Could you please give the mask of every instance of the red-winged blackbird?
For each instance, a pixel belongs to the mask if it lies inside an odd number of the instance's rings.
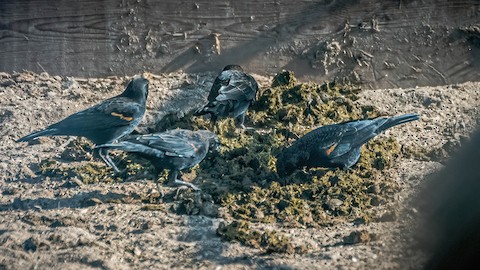
[[[148,94],[148,80],[143,78],[135,78],[129,83],[124,92],[117,96],[113,97],[82,111],[75,113],[43,130],[35,132],[19,139],[16,142],[28,141],[43,136],[80,136],[85,137],[97,145],[100,144],[110,143],[126,135],[131,133],[140,122],[144,115],[146,110],[146,101]],[[109,156],[107,149],[100,149],[98,153],[105,163],[113,168],[116,173],[120,172]]]
[[[305,167],[309,168],[316,167],[338,167],[347,169],[356,164],[360,157],[360,150],[361,146],[383,131],[394,126],[419,119],[418,114],[407,114],[405,115],[388,118],[384,117],[368,120],[353,121],[330,125],[320,127],[306,134],[297,140],[289,147],[284,149],[281,153],[277,155],[276,169],[279,176],[285,176],[290,174],[296,170]]]
[[[100,145],[96,148],[117,149],[127,152],[135,153],[151,161],[156,170],[157,174],[166,169],[170,170],[168,177],[169,185],[186,185],[196,190],[200,190],[195,186],[178,178],[180,171],[194,166],[203,160],[209,150],[214,149],[219,145],[218,137],[212,132],[205,130],[194,131],[181,129],[176,129],[163,132],[143,135],[129,135],[119,142]]]
[[[239,65],[227,65],[216,78],[213,84],[208,97],[208,103],[203,107],[195,112],[195,115],[200,115],[211,114],[211,120],[215,123],[218,117],[231,117],[235,118],[237,123],[243,128],[245,128],[244,124],[245,114],[251,104],[255,99],[258,88],[258,84],[253,77],[245,73]]]

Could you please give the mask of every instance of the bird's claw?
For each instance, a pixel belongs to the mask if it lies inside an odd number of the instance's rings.
[[[241,126],[240,128],[242,129],[239,129],[243,132],[245,132],[247,134],[252,134],[256,132],[256,129],[252,127]]]
[[[126,169],[120,170],[118,168],[115,170],[114,168],[114,172],[111,174],[111,178],[112,177],[126,178],[127,174],[127,170]]]

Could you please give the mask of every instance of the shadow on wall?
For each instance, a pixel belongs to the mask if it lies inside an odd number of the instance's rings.
[[[480,253],[480,172],[479,168],[480,162],[480,128],[472,136],[470,141],[466,144],[450,159],[445,168],[434,175],[430,178],[416,199],[415,204],[421,216],[421,220],[415,236],[420,242],[420,246],[427,254],[431,255],[424,269],[478,269],[478,257]]]
[[[198,56],[194,47],[190,48],[172,60],[160,71],[165,72],[172,72],[183,68],[187,73],[192,73],[215,70],[226,65],[234,63],[242,65],[263,52],[267,51],[269,47],[293,41],[294,36],[301,34],[301,30],[313,24],[317,24],[324,18],[330,18],[338,12],[340,12],[347,7],[352,8],[361,2],[358,0],[343,0],[339,1],[322,1],[311,5],[299,12],[297,16],[289,18],[269,31],[263,33],[252,39],[225,50],[221,54],[213,55],[206,55]]]

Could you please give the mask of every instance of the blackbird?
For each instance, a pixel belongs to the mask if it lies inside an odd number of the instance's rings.
[[[252,76],[244,72],[242,68],[238,65],[227,65],[216,78],[213,84],[208,97],[208,103],[193,114],[198,116],[201,115],[210,114],[212,122],[215,123],[218,117],[231,117],[235,118],[237,124],[243,128],[245,128],[244,123],[246,112],[255,99],[258,88],[258,84]]]
[[[367,120],[352,121],[320,127],[306,134],[294,142],[291,146],[286,148],[276,156],[276,169],[279,176],[286,176],[303,167],[311,168],[314,167],[338,167],[347,169],[357,163],[360,157],[360,152],[361,146],[383,131],[394,126],[419,119],[418,114],[407,114],[390,118],[384,117]]]
[[[108,99],[84,110],[73,114],[62,120],[49,126],[42,130],[30,134],[17,140],[16,142],[21,142],[28,141],[43,136],[80,136],[88,139],[97,145],[111,143],[120,138],[132,132],[142,119],[146,110],[146,101],[148,94],[148,79],[138,77],[129,82],[125,90],[119,95]],[[107,149],[99,149],[98,152],[103,161],[117,172],[118,174],[119,170],[109,156]]]
[[[217,135],[207,130],[202,130],[194,131],[182,129],[175,129],[159,133],[155,133],[142,135],[129,135],[119,142],[100,145],[96,148],[118,149],[127,152],[135,153],[151,161],[156,170],[157,174],[161,172],[165,169],[169,170],[168,180],[170,185],[181,185],[190,187],[195,190],[200,190],[194,185],[178,178],[181,170],[193,167],[204,159],[209,150],[216,149],[219,144]]]

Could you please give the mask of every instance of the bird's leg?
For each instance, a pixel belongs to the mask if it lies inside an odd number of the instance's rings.
[[[246,128],[244,124],[245,118],[245,113],[240,114],[242,115],[237,116],[235,120],[236,120],[237,124],[243,129],[247,129]]]
[[[184,180],[178,179],[178,176],[179,172],[175,170],[171,170],[169,173],[168,178],[169,182],[167,183],[170,185],[174,185],[178,186],[178,185],[185,187],[189,187],[196,191],[200,191],[201,189],[191,183],[183,181]]]
[[[238,127],[239,125],[242,129],[247,130],[253,130],[255,129],[251,127],[247,127],[244,125],[245,117],[245,112],[235,118],[235,120]]]
[[[218,133],[218,127],[217,129],[216,121],[211,121],[211,130],[216,133],[217,131]]]
[[[108,149],[104,148],[100,148],[98,151],[98,153],[104,162],[114,170],[114,175],[117,175],[121,173],[121,172],[115,164],[108,154]]]
[[[165,195],[162,187],[160,182],[158,180],[160,179],[157,179],[156,183],[158,192],[159,192],[161,196],[160,198],[164,198]]]
[[[211,121],[211,128],[215,133],[216,126],[217,128],[217,117],[215,115],[211,114],[210,123]]]

